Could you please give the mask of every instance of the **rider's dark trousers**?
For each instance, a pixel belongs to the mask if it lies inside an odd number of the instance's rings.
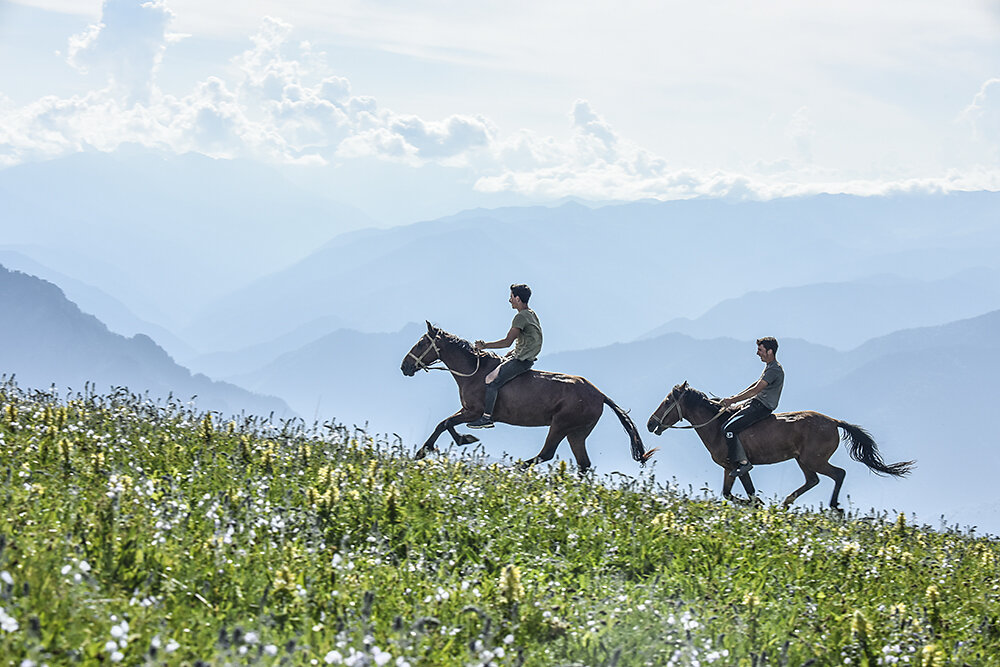
[[[754,424],[771,414],[772,410],[756,399],[751,399],[747,405],[741,409],[728,420],[723,427],[728,449],[728,456],[731,462],[736,463],[747,459],[739,438],[739,433]]]
[[[533,360],[524,360],[510,359],[503,362],[499,367],[498,374],[494,381],[486,385],[485,404],[484,414],[488,415],[492,415],[499,390],[502,386],[515,377],[525,372],[531,368],[533,364]]]

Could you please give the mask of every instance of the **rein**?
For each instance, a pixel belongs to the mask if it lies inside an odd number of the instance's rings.
[[[476,367],[472,372],[467,374],[456,371],[447,366],[441,359],[440,349],[437,346],[434,338],[431,338],[427,333],[421,338],[428,338],[430,345],[418,357],[411,351],[406,356],[414,358],[417,369],[426,371],[433,370],[446,370],[457,376],[464,377],[471,377],[477,373],[480,367],[481,355],[476,354]],[[437,354],[438,358],[430,364],[424,363],[423,358],[433,349]],[[439,361],[444,365],[440,366],[430,365]]]
[[[663,422],[672,411],[676,408],[678,413],[678,421],[686,419],[682,411],[680,397],[677,397],[673,405],[666,409],[661,417],[652,416],[659,426],[663,426]],[[713,417],[701,424],[684,426],[679,426],[675,425],[667,426],[664,428],[677,429],[697,429],[706,426],[716,420],[724,413],[724,409],[720,409]]]

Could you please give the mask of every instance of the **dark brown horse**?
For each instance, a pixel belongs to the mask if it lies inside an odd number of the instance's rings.
[[[560,442],[566,437],[582,473],[591,467],[591,463],[584,442],[601,417],[605,403],[615,412],[630,438],[632,458],[642,464],[656,451],[646,452],[636,426],[624,411],[585,378],[548,372],[530,370],[505,384],[501,390],[492,416],[495,421],[521,426],[550,426],[541,452],[525,463],[532,464],[552,459]],[[483,413],[485,397],[485,377],[502,362],[494,353],[476,351],[469,342],[435,327],[428,322],[427,331],[408,352],[401,365],[403,375],[412,376],[419,370],[429,368],[436,361],[441,361],[454,378],[458,386],[462,408],[453,415],[440,422],[415,456],[419,459],[435,449],[436,439],[447,429],[457,444],[463,445],[478,441],[474,436],[458,434],[454,426],[472,421]]]
[[[784,499],[783,506],[788,506],[804,493],[819,483],[818,473],[832,478],[835,484],[830,503],[830,508],[837,508],[839,494],[846,472],[828,461],[838,447],[841,437],[838,429],[843,429],[853,459],[864,464],[875,473],[899,477],[907,475],[914,465],[913,461],[885,464],[872,437],[861,427],[812,411],[774,414],[740,432],[740,439],[751,463],[758,465],[795,459],[805,475],[806,482]],[[728,473],[736,467],[727,457],[728,453],[722,426],[738,408],[725,408],[721,403],[690,387],[684,382],[673,389],[651,416],[647,425],[650,432],[658,435],[682,420],[690,421],[715,462],[724,468],[723,496],[732,500],[738,500],[730,493],[735,479]],[[749,496],[754,497],[754,487],[747,472],[740,479]]]

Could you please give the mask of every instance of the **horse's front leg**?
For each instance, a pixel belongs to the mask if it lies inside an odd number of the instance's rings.
[[[736,503],[746,505],[752,504],[756,499],[755,488],[748,472],[744,474],[739,478],[745,490],[747,495],[746,499],[735,496],[731,493],[735,480],[730,474],[730,470],[724,467],[724,473],[723,494],[724,498]]]
[[[732,488],[734,484],[734,479],[729,474],[729,470],[724,467],[724,479],[722,491],[722,494],[725,499],[735,502],[740,502],[741,499],[735,497],[732,493]]]
[[[459,434],[452,424],[446,428],[452,437],[456,445],[460,445],[463,446],[479,442],[479,439],[471,434]],[[458,423],[464,423],[463,421]]]
[[[435,450],[435,445],[436,441],[445,430],[449,431],[455,439],[458,444],[469,444],[466,442],[459,442],[459,437],[454,428],[455,424],[467,423],[477,416],[468,412],[463,408],[451,416],[440,422],[429,437],[417,452],[415,456],[417,460],[424,458],[429,453]]]

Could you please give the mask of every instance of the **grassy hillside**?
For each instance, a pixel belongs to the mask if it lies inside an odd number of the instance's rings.
[[[579,478],[561,466],[531,470],[482,462],[474,451],[413,462],[405,448],[332,425],[224,423],[176,404],[156,404],[125,392],[113,396],[28,394],[9,384],[0,390],[0,658],[3,664],[261,664],[428,665],[659,665],[1000,664],[1000,543],[970,535],[909,525],[903,518],[846,516],[766,507],[750,509],[689,495],[650,481],[616,484]]]

